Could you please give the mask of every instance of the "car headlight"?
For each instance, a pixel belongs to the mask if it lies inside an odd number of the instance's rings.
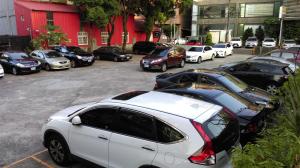
[[[41,65],[41,62],[39,61],[37,61],[37,66]]]
[[[158,63],[162,61],[162,59],[158,59],[156,60],[152,60],[151,63],[153,64],[154,63]]]
[[[26,66],[20,63],[18,63],[15,65],[22,68]]]
[[[120,55],[120,57],[125,57],[125,55]]]
[[[75,56],[79,59],[82,59],[82,56],[77,55]]]

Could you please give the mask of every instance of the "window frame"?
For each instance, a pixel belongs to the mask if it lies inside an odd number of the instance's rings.
[[[105,32],[100,32],[101,42],[101,44],[107,44],[107,41],[109,37],[109,35],[107,31],[103,31]]]
[[[54,25],[54,21],[53,12],[51,11],[47,11],[46,16],[47,21],[47,25],[50,26],[50,25],[53,26]]]
[[[78,45],[88,45],[89,38],[88,40],[89,36],[88,38],[88,33],[84,31],[79,31],[81,32],[77,32],[77,37],[78,43],[77,41]],[[86,43],[85,41],[86,39]]]

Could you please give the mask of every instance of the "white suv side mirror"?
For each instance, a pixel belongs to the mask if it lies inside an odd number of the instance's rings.
[[[79,116],[75,116],[72,120],[73,121],[71,121],[73,125],[81,125],[82,121],[81,123],[81,120]]]

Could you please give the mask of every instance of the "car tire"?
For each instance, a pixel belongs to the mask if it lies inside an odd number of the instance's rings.
[[[183,68],[185,65],[185,61],[183,60],[182,59],[179,65],[179,68]]]
[[[161,67],[161,71],[163,72],[167,71],[167,64],[165,62]]]
[[[266,87],[266,91],[272,95],[276,95],[278,92],[278,85],[276,83],[272,82],[273,83],[269,83]]]
[[[69,148],[65,141],[61,136],[57,135],[53,134],[55,135],[51,135],[48,139],[48,151],[50,156],[55,163],[61,166],[66,166],[70,165],[71,161],[71,156]]]
[[[215,57],[215,54],[212,54],[211,61],[213,61]]]
[[[45,70],[48,71],[52,70],[51,69],[50,65],[48,64],[45,65]]]
[[[198,64],[202,63],[202,59],[199,55],[197,62]]]
[[[14,75],[18,75],[18,71],[17,68],[13,67],[12,70],[12,74]]]
[[[70,61],[71,67],[71,68],[75,68],[76,66],[76,64],[74,60],[72,60]]]

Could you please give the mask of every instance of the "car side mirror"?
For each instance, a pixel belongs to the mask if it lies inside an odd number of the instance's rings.
[[[71,121],[73,125],[81,125],[82,121],[81,123],[81,118],[79,116],[75,116],[72,120],[73,121]]]

